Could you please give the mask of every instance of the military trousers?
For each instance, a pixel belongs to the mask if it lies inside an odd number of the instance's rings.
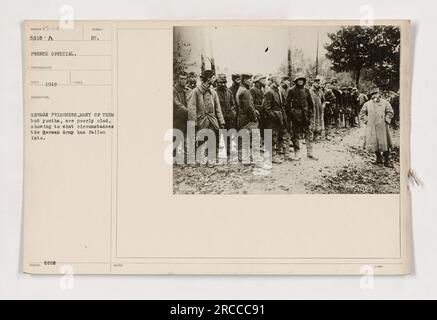
[[[306,124],[302,123],[298,123],[294,122],[293,125],[292,142],[294,150],[296,153],[300,151],[300,139],[302,135],[305,140],[305,142],[307,149],[307,153],[308,155],[312,155],[313,147],[313,133],[311,125]]]

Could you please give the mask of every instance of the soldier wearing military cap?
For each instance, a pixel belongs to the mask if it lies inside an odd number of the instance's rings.
[[[313,131],[315,140],[318,137],[324,138],[324,115],[323,117],[324,94],[321,87],[322,77],[318,75],[314,78],[313,83],[310,90],[313,100],[314,104],[314,113],[313,117],[314,125]]]
[[[390,151],[392,147],[392,139],[389,126],[392,120],[394,112],[392,107],[389,102],[381,98],[379,87],[370,91],[370,100],[364,104],[359,116],[365,120],[366,125],[365,130],[364,148],[371,152],[375,152],[376,156],[376,164],[383,164],[387,167],[394,167],[390,160]]]
[[[359,124],[359,116],[358,116],[360,111],[359,96],[358,89],[355,87],[351,87],[350,90],[350,98],[352,111],[352,115],[351,126],[355,127],[356,126]]]
[[[259,152],[260,143],[259,122],[259,114],[255,107],[252,95],[250,92],[250,88],[252,84],[252,74],[241,74],[241,84],[236,95],[236,100],[238,107],[238,116],[237,121],[239,129],[245,129],[249,130],[252,143],[251,145],[252,149],[252,164],[260,165]],[[250,152],[247,148],[242,151],[242,160],[243,164],[250,164]],[[254,139],[255,135],[256,135],[258,139]]]
[[[201,75],[201,83],[192,91],[188,100],[188,120],[194,121],[198,130],[206,128],[217,130],[220,128],[224,128],[225,122],[220,105],[219,99],[217,94],[211,87],[211,86],[215,79],[214,74],[212,70],[204,70]]]
[[[272,84],[266,91],[263,101],[263,110],[265,113],[265,127],[272,130],[272,163],[282,163],[279,153],[284,153],[284,160],[291,160],[289,146],[290,142],[289,135],[289,124],[286,109],[285,111],[283,98],[279,90],[280,83],[281,81],[279,76],[271,76]]]
[[[336,96],[333,91],[334,89],[335,91],[335,83],[331,82],[332,83],[327,84],[325,90],[323,98],[325,102],[324,113],[324,122],[325,130],[328,130],[328,127],[332,125],[337,125],[338,121],[338,113],[337,100]]]
[[[348,86],[343,86],[341,92],[342,90],[342,108],[344,119],[344,126],[347,127],[353,127],[354,125],[354,121],[353,104],[351,92],[352,91],[352,87]]]
[[[227,78],[225,74],[217,74],[217,92],[222,112],[224,117],[225,123],[225,129],[236,129],[236,120],[237,114],[235,102],[232,91],[227,88]]]
[[[181,73],[177,75],[177,80],[173,88],[173,127],[178,129],[185,133],[187,128],[187,118],[188,116],[187,101],[190,90],[186,85],[187,83],[187,75],[185,72],[181,72]]]
[[[195,72],[189,72],[188,75],[187,85],[191,90],[195,88],[197,85],[197,76]]]
[[[259,75],[255,75],[253,80],[254,84],[252,88],[250,88],[250,92],[251,92],[254,103],[255,108],[258,112],[260,116],[259,117],[259,128],[261,129],[261,133],[263,133],[264,125],[264,115],[262,109],[262,105],[263,101],[266,82],[266,78],[264,75],[258,74]]]
[[[196,88],[191,91],[188,101],[188,121],[193,121],[195,124],[196,130],[209,129],[213,130],[215,132],[216,142],[216,148],[219,146],[219,129],[224,128],[225,126],[225,121],[222,112],[217,92],[213,90],[212,85],[215,80],[214,72],[211,70],[204,70],[200,75],[201,82]],[[208,144],[203,142],[199,146],[201,155],[206,156]],[[214,162],[209,164],[214,164],[216,159],[211,158],[207,160]]]
[[[250,92],[250,88],[252,83],[252,74],[241,74],[241,83],[237,92],[236,96],[236,100],[238,108],[238,124],[239,128],[258,128],[258,119],[259,115],[257,110],[255,108],[253,98]]]
[[[292,139],[295,155],[294,159],[299,160],[300,158],[300,142],[299,144],[300,135],[304,135],[307,151],[307,157],[311,159],[318,160],[313,154],[313,134],[312,129],[314,125],[313,117],[314,113],[314,104],[309,89],[305,87],[306,81],[306,76],[302,73],[297,73],[294,80],[295,85],[289,90],[286,103],[286,107],[289,111],[292,125]]]
[[[279,88],[279,90],[282,96],[283,101],[286,101],[288,93],[288,91],[290,87],[290,77],[285,75],[283,76],[281,76],[281,82]]]
[[[232,85],[228,88],[232,91],[234,98],[235,101],[236,99],[236,95],[241,82],[241,75],[239,74],[232,74],[231,77],[232,81]]]

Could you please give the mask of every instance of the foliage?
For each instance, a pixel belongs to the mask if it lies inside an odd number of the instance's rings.
[[[187,63],[191,53],[191,44],[183,42],[180,33],[176,32],[175,31],[173,41],[173,75],[175,80],[178,74],[182,72],[187,72],[188,68],[196,64],[194,63]]]
[[[368,74],[371,78],[375,85],[380,86],[385,89],[397,90],[399,88],[400,58],[400,31],[398,27],[388,26],[350,26],[343,27],[337,32],[328,35],[332,42],[324,46],[327,51],[326,57],[332,61],[332,69],[337,72],[351,72],[357,86],[358,86],[364,69],[369,70]]]

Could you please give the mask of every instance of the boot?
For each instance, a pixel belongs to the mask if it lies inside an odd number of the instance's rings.
[[[313,155],[313,143],[310,141],[308,141],[307,146],[307,157],[310,159],[314,160],[318,160],[318,158]]]
[[[380,152],[378,150],[376,153],[376,161],[373,163],[377,165],[383,164],[383,160]]]
[[[283,162],[281,158],[276,154],[274,155],[273,155],[272,159],[272,163],[277,164],[281,164]]]
[[[314,160],[320,160],[311,153],[307,155],[308,158]]]
[[[384,153],[383,151],[384,161],[384,166],[390,168],[394,168],[394,167],[390,160],[390,155],[389,151],[385,151]]]
[[[284,155],[283,159],[286,161],[292,161],[293,159],[292,154],[291,156],[291,152],[285,152]]]
[[[294,151],[294,157],[290,158],[295,161],[299,161],[301,160],[300,151],[299,149],[298,149]]]

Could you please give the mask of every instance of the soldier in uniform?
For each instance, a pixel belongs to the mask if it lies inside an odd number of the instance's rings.
[[[352,113],[353,119],[351,124],[353,125],[351,126],[355,126],[359,124],[359,117],[358,117],[360,110],[359,102],[358,97],[358,89],[355,87],[354,86],[351,90],[351,97]]]
[[[253,149],[251,153],[255,156],[252,159],[254,165],[260,165],[259,152],[260,137],[258,123],[259,125],[259,115],[255,107],[252,95],[250,91],[252,83],[252,74],[241,74],[241,82],[236,95],[236,102],[238,106],[238,120],[237,120],[239,129],[244,129],[249,130],[251,143]],[[250,164],[250,149],[243,145],[242,156],[242,162],[246,165]],[[256,133],[258,139],[254,139]]]
[[[204,70],[201,75],[201,83],[192,91],[188,100],[188,120],[194,121],[198,130],[207,128],[215,130],[218,130],[225,127],[225,121],[222,112],[217,93],[210,87],[214,81],[214,74],[212,70]]]
[[[185,133],[187,128],[187,120],[188,116],[187,101],[190,90],[186,85],[187,83],[187,74],[183,72],[178,75],[178,79],[173,88],[173,127],[180,130]]]
[[[326,88],[324,94],[325,107],[324,110],[324,121],[325,129],[326,131],[329,126],[336,125],[337,123],[337,118],[336,107],[337,109],[336,101],[336,97],[332,89],[333,88],[332,84],[330,84],[326,86]]]
[[[289,145],[289,130],[288,126],[289,124],[284,106],[285,104],[279,90],[280,80],[280,76],[273,76],[271,86],[266,91],[263,101],[263,109],[265,113],[265,127],[272,130],[272,163],[282,163],[282,160],[278,154],[281,151],[284,155],[284,159],[291,160]]]
[[[340,118],[340,122],[342,127],[347,127],[348,111],[348,106],[347,87],[345,86],[341,86],[339,91],[340,93],[339,99],[337,99],[338,104],[339,106]]]
[[[341,124],[343,119],[342,102],[342,93],[339,89],[338,85],[337,80],[334,79],[331,84],[332,86],[332,91],[335,97],[334,120],[335,119],[335,127],[340,127]]]
[[[286,103],[286,108],[290,110],[290,112],[293,133],[292,134],[292,140],[295,153],[295,159],[300,160],[300,145],[299,143],[300,135],[304,135],[307,149],[307,157],[314,160],[318,160],[313,154],[313,134],[312,130],[313,124],[314,104],[309,89],[305,88],[306,78],[301,72],[296,75],[294,82],[296,84],[289,90]]]
[[[258,113],[259,123],[259,127],[261,131],[261,136],[263,136],[263,131],[265,127],[265,117],[262,108],[266,82],[266,77],[260,74],[259,74],[254,77],[254,85],[250,90],[254,103],[255,109],[256,109]]]
[[[238,115],[238,121],[239,129],[245,128],[250,129],[258,128],[258,114],[254,104],[253,98],[250,92],[250,88],[252,83],[252,74],[241,74],[241,83],[238,89],[236,96],[236,100],[238,107],[239,112]]]
[[[314,135],[314,139],[319,138],[324,138],[324,122],[323,111],[324,95],[322,91],[321,85],[322,77],[318,75],[313,81],[312,86],[310,90],[313,100],[314,104],[314,112],[313,116],[314,126],[313,131]]]
[[[232,74],[231,77],[232,81],[232,85],[229,88],[233,94],[234,98],[235,101],[236,99],[236,95],[240,85],[241,81],[241,75],[239,74]]]
[[[227,88],[227,78],[225,74],[218,74],[216,84],[217,82],[217,92],[222,112],[225,122],[225,129],[229,130],[227,137],[224,138],[224,143],[226,144],[226,148],[228,155],[235,151],[233,146],[237,144],[235,132],[230,129],[237,129],[237,109],[233,94],[231,90]]]
[[[188,121],[194,121],[197,130],[208,129],[215,131],[216,141],[216,147],[218,147],[219,133],[219,129],[224,128],[225,126],[225,122],[217,93],[211,87],[215,79],[214,74],[212,70],[204,70],[201,75],[201,83],[190,93],[188,101]],[[202,143],[198,146],[201,148],[200,154],[206,155],[206,143]]]
[[[368,97],[367,96],[364,92],[360,92],[358,96],[359,111],[360,110],[361,110],[364,104],[368,101]]]
[[[262,102],[263,100],[266,81],[266,77],[260,74],[259,74],[254,77],[254,85],[250,90],[251,93],[254,101],[255,108],[260,112],[262,107]]]
[[[187,83],[187,77],[186,73],[182,72],[178,76],[177,80],[173,88],[173,128],[181,131],[185,137],[187,130],[187,121],[188,117],[187,100],[189,96],[190,90],[186,85]],[[174,152],[173,156],[176,156],[176,154],[183,155],[184,144],[181,142],[179,143],[175,142],[178,143],[174,145]],[[175,137],[175,141],[177,141]]]
[[[288,91],[290,87],[290,77],[288,76],[282,76],[281,78],[281,82],[279,88],[280,93],[282,96],[282,100],[285,101],[287,100],[287,97]]]
[[[191,90],[195,88],[197,85],[197,76],[195,72],[189,72],[188,75],[187,87]]]
[[[344,94],[345,112],[346,124],[345,126],[353,127],[355,122],[354,111],[354,104],[352,100],[353,99],[352,94],[352,87],[345,87],[344,90]]]
[[[220,104],[221,109],[225,122],[225,128],[229,130],[230,129],[236,129],[237,127],[236,123],[237,117],[235,101],[231,90],[227,88],[227,79],[225,74],[218,74],[217,79],[217,92]]]

